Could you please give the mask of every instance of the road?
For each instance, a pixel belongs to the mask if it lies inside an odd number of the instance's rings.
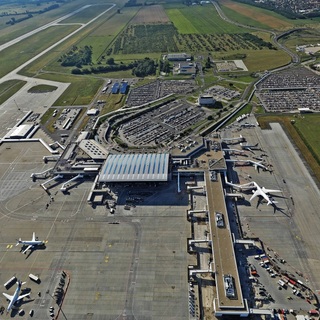
[[[242,24],[229,19],[224,13],[221,9],[218,3],[214,1],[212,1],[212,3],[215,7],[221,19],[234,25],[245,28],[257,31],[261,31],[263,32],[270,33],[272,36],[272,40],[274,44],[284,51],[291,57],[292,61],[292,63],[298,63],[300,60],[299,56],[295,53],[290,50],[286,47],[278,42],[278,39],[287,34],[288,34],[301,29],[295,29],[287,31],[279,35],[278,35],[273,31],[268,30],[266,29],[254,27],[247,25]]]

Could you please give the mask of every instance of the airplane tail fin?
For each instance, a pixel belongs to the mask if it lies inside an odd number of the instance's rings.
[[[21,238],[20,238],[15,241],[17,241],[16,246],[18,246],[21,242]]]

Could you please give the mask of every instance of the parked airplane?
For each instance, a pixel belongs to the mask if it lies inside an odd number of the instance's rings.
[[[242,143],[240,143],[240,145],[243,150],[247,150],[253,153],[255,152],[252,150],[260,150],[260,148],[258,148],[258,143],[254,145],[246,145]]]
[[[13,308],[15,303],[20,300],[30,295],[30,293],[24,294],[19,296],[20,290],[21,292],[21,286],[26,283],[24,282],[23,284],[19,279],[17,282],[17,288],[12,296],[6,293],[3,293],[4,296],[8,299],[9,303],[7,308],[7,312],[8,312]]]
[[[254,166],[255,170],[259,171],[259,168],[261,168],[265,171],[270,171],[263,163],[263,161],[259,161],[259,162],[251,160],[232,159],[226,159],[226,162],[232,162],[236,164],[237,163],[243,163],[245,165],[250,165]]]
[[[259,171],[257,170],[260,168],[261,168],[266,171],[270,171],[263,163],[263,161],[256,162],[256,161],[249,160],[250,163],[254,166],[255,170]]]
[[[272,205],[278,203],[274,201],[267,195],[271,193],[283,192],[280,190],[267,189],[264,187],[260,187],[257,183],[253,181],[249,183],[241,185],[234,184],[229,182],[225,178],[225,183],[230,186],[231,186],[235,189],[239,190],[241,192],[245,190],[252,190],[253,194],[249,201],[253,200],[255,197],[260,196],[264,198],[267,202],[267,205],[273,204]]]
[[[264,198],[267,202],[267,205],[273,204],[271,205],[278,203],[274,201],[268,196],[269,193],[273,193],[282,192],[281,190],[265,189],[267,188],[263,187],[262,188],[255,182],[252,183],[255,185],[256,189],[257,190],[253,191],[253,194],[249,201],[253,200],[255,197],[260,196]]]
[[[33,232],[32,240],[28,241],[21,240],[21,238],[20,237],[17,241],[16,247],[17,246],[20,244],[27,245],[27,247],[26,249],[21,252],[25,254],[29,249],[33,249],[35,246],[39,246],[44,245],[44,242],[37,239],[35,235],[35,232]]]

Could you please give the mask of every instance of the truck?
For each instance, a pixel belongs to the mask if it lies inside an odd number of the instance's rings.
[[[4,285],[4,286],[7,290],[11,288],[15,283],[17,280],[18,279],[14,276],[8,280]]]
[[[37,283],[40,283],[40,278],[39,277],[35,275],[30,273],[29,276],[29,278],[33,281]]]
[[[286,288],[287,286],[284,281],[283,282],[280,278],[278,281],[278,283],[281,287]]]
[[[252,276],[256,276],[257,274],[257,272],[255,266],[251,264],[250,267],[250,273]]]

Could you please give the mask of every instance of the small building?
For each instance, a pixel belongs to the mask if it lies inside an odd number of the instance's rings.
[[[122,82],[120,88],[120,93],[122,94],[126,94],[128,91],[129,87],[128,82]]]
[[[196,75],[196,64],[191,62],[179,62],[181,63],[174,64],[173,67],[173,74],[186,75]]]
[[[103,204],[103,195],[95,195],[93,199],[93,203],[96,204],[100,205]]]
[[[213,97],[214,96],[208,95],[201,95],[200,97],[199,95],[198,102],[199,106],[212,106],[214,105],[216,101]]]
[[[313,112],[310,108],[304,107],[306,108],[298,108],[298,110],[301,114],[306,113],[312,113]]]
[[[111,90],[112,95],[113,94],[117,94],[119,92],[120,84],[117,82],[115,82]]]
[[[99,110],[95,108],[91,108],[93,109],[89,109],[87,112],[87,115],[90,116],[94,116],[98,114]]]
[[[9,132],[6,136],[6,138],[15,139],[22,139],[27,137],[34,127],[32,124],[23,124],[16,127],[15,127],[9,131]]]
[[[186,61],[192,57],[190,54],[184,53],[169,53],[171,54],[167,54],[167,60],[172,61]]]

